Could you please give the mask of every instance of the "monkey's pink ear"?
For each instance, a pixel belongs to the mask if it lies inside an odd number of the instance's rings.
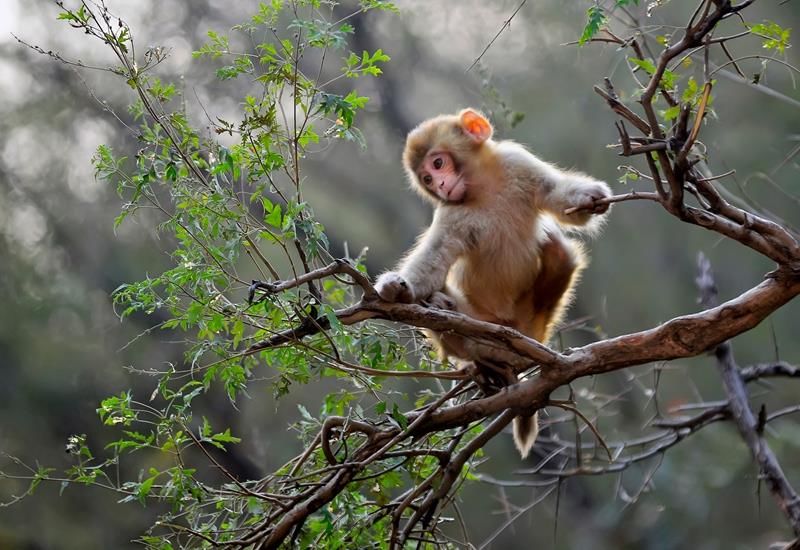
[[[492,137],[493,129],[489,121],[482,115],[476,111],[471,109],[464,109],[460,115],[460,120],[463,128],[468,135],[477,142],[481,143]]]

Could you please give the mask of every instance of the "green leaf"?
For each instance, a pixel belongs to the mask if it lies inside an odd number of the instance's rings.
[[[203,422],[200,431],[201,436],[205,438],[206,437],[210,436],[212,432],[212,428],[208,420],[204,415],[202,419]]]
[[[697,82],[693,77],[689,77],[685,88],[682,94],[682,100],[687,103],[696,103],[699,90],[699,86]]]
[[[237,318],[231,329],[231,335],[233,336],[233,340],[232,345],[234,349],[238,348],[244,334],[244,324],[241,318]]]
[[[648,59],[641,59],[630,57],[629,61],[640,68],[644,70],[651,75],[655,73],[656,67],[652,61]]]
[[[328,321],[331,330],[335,333],[341,332],[343,329],[343,325],[339,318],[336,315],[334,309],[329,306],[325,305],[323,311],[325,317]]]
[[[656,72],[657,68],[651,60],[647,59],[641,59],[630,57],[629,61],[638,67],[644,70],[647,74],[652,76]],[[665,88],[669,90],[673,89],[676,85],[677,81],[677,75],[672,71],[665,69],[662,75],[660,84]]]
[[[319,143],[319,136],[314,130],[312,126],[307,126],[303,131],[303,133],[299,136],[298,141],[301,147],[306,148],[310,142]]]
[[[579,40],[579,45],[583,45],[594,37],[607,22],[607,18],[603,9],[600,6],[596,5],[591,7],[587,11],[587,23]]]
[[[398,14],[399,10],[394,4],[394,2],[387,0],[359,0],[359,4],[365,11],[369,10],[374,9],[393,12]]]
[[[661,115],[664,120],[669,121],[676,119],[680,115],[681,105],[674,105],[665,110],[661,111]]]
[[[759,36],[763,38],[762,47],[769,50],[775,50],[782,54],[784,53],[786,48],[790,46],[789,39],[790,39],[791,29],[785,29],[776,23],[771,21],[766,21],[763,23],[757,24],[750,27],[750,33]]]
[[[281,206],[276,204],[265,218],[265,222],[273,227],[278,228],[282,228],[282,213]]]
[[[150,493],[153,486],[157,478],[160,474],[158,472],[148,478],[139,485],[135,495],[142,505],[145,505],[146,499]]]
[[[212,442],[224,443],[240,443],[242,439],[231,435],[230,428],[227,428],[224,432],[215,434],[211,438]]]
[[[390,414],[391,418],[397,422],[401,429],[406,429],[408,425],[408,419],[400,410],[397,404],[393,404],[392,410]]]
[[[165,179],[169,181],[173,181],[173,182],[177,181],[177,169],[174,163],[171,163],[166,166],[165,171]]]

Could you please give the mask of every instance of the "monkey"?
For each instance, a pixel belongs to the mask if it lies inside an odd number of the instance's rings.
[[[434,206],[433,221],[393,271],[383,273],[375,283],[380,298],[390,302],[412,303],[425,300],[481,320],[514,328],[525,335],[546,344],[553,330],[561,320],[573,294],[576,282],[587,261],[581,244],[566,235],[572,229],[594,234],[600,229],[609,206],[602,200],[612,194],[606,183],[579,172],[567,171],[545,162],[513,140],[492,140],[494,128],[483,114],[468,107],[453,115],[441,115],[424,121],[409,133],[403,154],[403,165],[411,186]],[[517,417],[512,425],[515,444],[523,459],[527,456],[538,434],[537,414]],[[432,335],[444,355],[471,362],[464,346],[465,339],[449,333]]]

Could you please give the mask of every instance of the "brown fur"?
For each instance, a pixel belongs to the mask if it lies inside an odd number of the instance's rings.
[[[547,343],[550,339],[553,329],[560,323],[573,296],[573,290],[585,265],[585,257],[579,244],[569,239],[562,240],[554,239],[542,242],[540,249],[541,266],[532,290],[533,318],[529,329],[522,332],[543,343]]]

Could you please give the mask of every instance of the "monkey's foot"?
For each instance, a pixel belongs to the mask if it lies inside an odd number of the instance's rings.
[[[457,304],[450,296],[443,292],[439,291],[433,293],[428,300],[425,301],[427,306],[449,311],[457,311]]]
[[[517,378],[512,369],[498,365],[494,365],[481,361],[467,363],[461,370],[466,370],[484,394],[488,396],[498,392],[500,390],[517,382]]]

